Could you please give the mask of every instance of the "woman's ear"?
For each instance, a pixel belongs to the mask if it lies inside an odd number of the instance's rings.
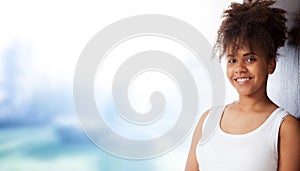
[[[268,65],[269,69],[268,67],[268,73],[271,74],[275,71],[276,65],[276,59],[274,56],[269,62],[269,67]]]

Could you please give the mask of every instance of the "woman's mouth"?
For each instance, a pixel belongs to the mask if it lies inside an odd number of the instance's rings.
[[[246,83],[254,77],[241,77],[233,79],[239,84],[243,84]]]

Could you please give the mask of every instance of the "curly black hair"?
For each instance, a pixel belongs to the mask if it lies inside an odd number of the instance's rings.
[[[255,45],[261,47],[266,54],[268,59],[276,58],[278,54],[277,52],[280,47],[284,46],[287,36],[288,31],[286,25],[287,19],[285,15],[286,11],[280,8],[270,7],[276,2],[273,0],[258,0],[254,1],[250,1],[242,3],[231,3],[230,8],[224,11],[223,20],[221,25],[218,31],[217,39],[214,48],[214,54],[218,54],[220,60],[226,53],[226,52],[230,46],[235,54],[242,45],[247,45],[251,48]]]

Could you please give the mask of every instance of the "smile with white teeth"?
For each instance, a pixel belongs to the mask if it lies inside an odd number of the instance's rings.
[[[251,77],[246,77],[242,78],[240,78],[234,79],[238,82],[242,82],[247,81],[251,79]]]

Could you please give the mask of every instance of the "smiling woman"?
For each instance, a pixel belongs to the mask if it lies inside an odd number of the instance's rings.
[[[227,67],[226,72],[230,82],[240,95],[250,95],[259,91],[263,94],[265,94],[268,74],[272,74],[274,72],[276,64],[275,58],[270,59],[272,60],[267,60],[266,54],[263,50],[256,46],[249,48],[249,46],[244,46],[239,49],[234,53],[231,46],[227,53]]]
[[[206,112],[201,117],[195,130],[186,166],[186,171],[212,171],[216,170],[229,171],[241,170],[246,171],[281,171],[285,170],[294,171],[300,171],[300,146],[300,125],[298,120],[293,116],[273,102],[267,95],[267,83],[269,75],[273,73],[276,67],[276,60],[278,53],[278,49],[284,45],[287,38],[287,32],[285,12],[283,9],[271,7],[276,1],[266,1],[259,0],[241,3],[232,3],[229,9],[224,12],[224,19],[219,30],[215,49],[218,53],[220,58],[226,55],[227,63],[226,73],[229,81],[238,93],[238,100],[224,106],[217,106]]]

